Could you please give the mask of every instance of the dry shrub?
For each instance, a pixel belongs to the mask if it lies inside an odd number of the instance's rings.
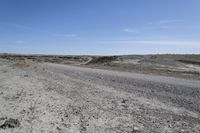
[[[28,67],[32,64],[32,60],[31,60],[24,58],[18,58],[14,59],[14,62],[16,66],[21,67]]]
[[[98,57],[92,58],[94,59],[87,64],[98,64],[105,63],[109,63],[116,60],[118,57],[116,56],[101,56],[103,57]]]

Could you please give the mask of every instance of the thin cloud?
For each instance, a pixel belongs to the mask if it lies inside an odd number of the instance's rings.
[[[183,21],[179,19],[172,19],[170,20],[162,20],[150,22],[146,23],[149,25],[153,25],[166,24],[175,23]]]
[[[158,29],[156,28],[164,29],[168,29],[172,28],[169,26],[171,26],[170,24],[181,22],[184,20],[176,19],[171,19],[169,20],[162,20],[150,22],[147,23],[147,25],[145,25],[141,28],[136,29],[128,28],[123,29],[124,32],[135,33],[139,31],[142,32],[140,31],[145,31],[151,29],[149,30],[154,29]]]
[[[96,43],[107,44],[148,44],[161,45],[165,46],[163,45],[178,46],[184,46],[195,47],[200,48],[200,41],[175,41],[159,40],[146,40],[134,41],[130,41],[126,40],[128,41],[100,41]]]
[[[133,33],[138,32],[138,30],[129,28],[126,28],[122,30],[125,32]]]

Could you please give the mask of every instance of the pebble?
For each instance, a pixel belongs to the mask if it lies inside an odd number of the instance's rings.
[[[133,127],[133,131],[138,131],[140,129],[137,127]]]
[[[182,129],[181,128],[181,132],[184,132],[186,130]]]

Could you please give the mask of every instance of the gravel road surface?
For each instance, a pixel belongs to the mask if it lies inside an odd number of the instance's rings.
[[[200,133],[200,81],[196,80],[190,80],[159,76],[146,75],[97,69],[85,68],[80,67],[47,63],[34,63],[28,67],[17,67],[8,61],[0,60],[0,133],[8,133],[12,132],[17,133],[177,133]]]

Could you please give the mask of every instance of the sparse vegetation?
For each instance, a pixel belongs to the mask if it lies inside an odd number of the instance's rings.
[[[19,67],[28,67],[33,62],[46,62],[64,64],[79,65],[87,67],[110,69],[124,71],[142,73],[148,73],[160,75],[176,76],[186,78],[192,78],[199,79],[200,71],[200,55],[178,55],[174,54],[150,55],[137,55],[115,56],[72,56],[38,55],[16,55],[2,54],[0,57],[1,58],[13,61]]]
[[[93,57],[93,59],[89,62],[87,63],[90,64],[102,64],[103,62],[103,64],[108,63],[109,63],[116,60],[117,58],[117,56],[102,56],[98,57]]]

